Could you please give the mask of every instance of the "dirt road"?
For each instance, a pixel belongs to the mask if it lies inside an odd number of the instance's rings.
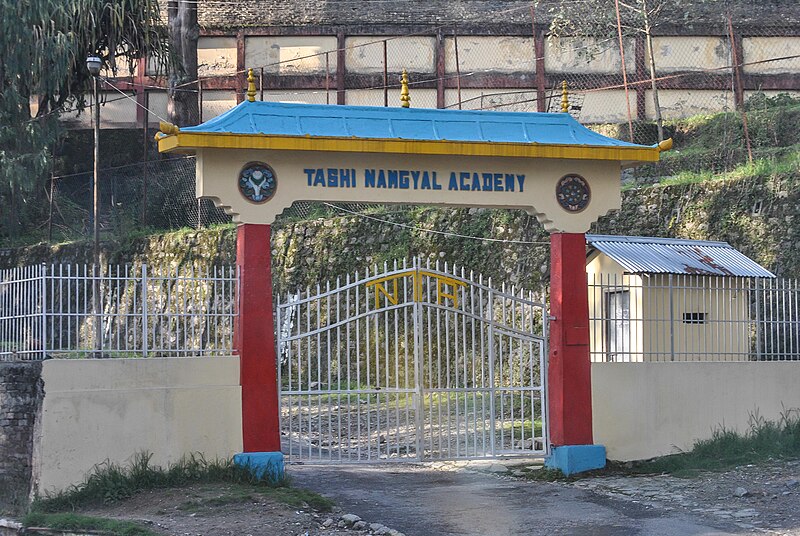
[[[797,466],[784,466],[776,478],[774,468],[761,469],[750,475],[733,472],[714,474],[711,478],[684,480],[667,477],[611,477],[587,479],[572,483],[530,481],[505,473],[489,473],[488,468],[420,465],[388,466],[349,466],[335,467],[293,465],[287,469],[295,484],[334,498],[343,510],[397,529],[408,536],[449,535],[501,536],[538,535],[643,535],[662,536],[780,534],[800,534],[800,519],[792,520],[793,512],[800,512],[800,493],[785,482],[792,484],[792,472]],[[759,518],[762,514],[752,502],[765,496],[761,489],[750,491],[739,484],[765,483],[764,473],[771,478],[786,511],[782,522],[763,523]],[[736,496],[743,489],[748,492],[743,497]],[[729,505],[728,509],[718,506],[720,502]]]

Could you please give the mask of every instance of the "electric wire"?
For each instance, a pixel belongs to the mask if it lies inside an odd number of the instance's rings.
[[[382,219],[366,214],[350,210],[331,203],[325,202],[322,204],[336,210],[355,216],[377,222],[422,233],[436,234],[453,238],[459,238],[496,243],[500,243],[516,245],[540,245],[538,246],[550,245],[550,241],[522,241],[492,238],[465,235],[449,231],[444,231],[432,229],[427,229],[420,227]]]

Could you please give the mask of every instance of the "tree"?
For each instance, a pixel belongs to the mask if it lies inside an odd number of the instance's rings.
[[[187,126],[197,124],[199,120],[199,113],[198,100],[193,89],[197,87],[198,69],[197,48],[199,36],[199,26],[197,20],[198,3],[184,0],[168,0],[168,16],[170,36],[174,54],[175,63],[170,70],[168,96],[168,112],[170,121],[179,126]]]
[[[603,0],[555,0],[548,3],[551,18],[550,33],[552,37],[572,36],[593,39],[597,42],[613,43],[618,46],[616,39],[643,34],[647,44],[647,61],[650,75],[659,142],[664,139],[662,121],[656,79],[656,71],[652,40],[652,31],[663,19],[662,14],[668,11],[679,16],[681,0]],[[587,54],[591,54],[593,49],[587,48]]]
[[[106,69],[115,75],[121,64],[126,64],[132,71],[137,59],[148,55],[164,66],[167,57],[168,43],[166,28],[161,21],[158,0],[0,0],[0,50],[4,50],[0,68],[0,196],[8,199],[7,224],[12,230],[20,225],[18,206],[21,196],[28,195],[38,186],[51,168],[53,147],[62,133],[58,123],[58,114],[69,108],[82,109],[87,104],[84,96],[91,91],[92,78],[85,66],[85,57],[94,54],[101,58]],[[38,102],[38,109],[32,108],[32,97]]]

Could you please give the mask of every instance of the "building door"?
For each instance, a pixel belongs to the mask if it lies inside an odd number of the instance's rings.
[[[606,293],[606,343],[607,361],[612,362],[630,361],[630,292],[626,290],[612,291]]]

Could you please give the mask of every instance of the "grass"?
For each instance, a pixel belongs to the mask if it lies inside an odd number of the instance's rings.
[[[86,481],[65,491],[38,499],[31,505],[30,512],[22,519],[25,527],[45,527],[58,530],[78,531],[83,530],[98,531],[117,536],[149,536],[157,534],[138,523],[76,514],[77,509],[119,502],[145,490],[178,488],[193,484],[206,484],[206,491],[217,491],[214,484],[226,484],[218,495],[210,497],[199,496],[180,505],[179,509],[185,511],[199,511],[203,509],[260,500],[268,498],[295,508],[312,508],[318,511],[330,512],[334,505],[332,501],[314,492],[289,486],[288,481],[272,482],[264,478],[258,480],[249,470],[235,465],[230,461],[206,461],[202,456],[188,456],[175,464],[162,468],[151,464],[152,454],[141,452],[127,468],[109,463],[98,466]]]
[[[70,513],[55,513],[31,512],[24,517],[22,522],[25,527],[37,527],[68,531],[97,531],[120,536],[157,536],[158,533],[154,532],[139,524],[132,522],[101,518]]]
[[[532,422],[529,418],[523,421],[516,420],[512,422],[505,422],[503,428],[505,432],[511,432],[511,438],[520,439],[524,436],[526,438],[533,438],[535,433],[535,437],[540,438],[542,435],[542,422],[539,418]]]
[[[540,481],[572,481],[587,478],[617,475],[643,475],[666,474],[681,478],[692,478],[709,471],[721,471],[744,465],[757,464],[773,460],[800,458],[800,410],[784,410],[777,422],[761,418],[757,413],[751,414],[749,431],[741,433],[721,427],[714,431],[710,439],[696,441],[691,451],[635,462],[609,462],[605,469],[566,476],[558,469],[537,468],[527,465],[511,467],[523,472],[526,479]]]
[[[715,430],[710,439],[697,441],[691,451],[687,452],[624,465],[615,464],[611,469],[624,471],[631,474],[670,474],[681,477],[690,477],[704,471],[719,471],[746,464],[755,464],[774,459],[788,459],[800,457],[800,413],[796,410],[788,410],[783,412],[778,422],[763,419],[756,414],[751,415],[750,429],[746,433],[741,433],[721,427]]]
[[[304,502],[319,510],[329,510],[332,505],[329,500],[312,492],[288,487],[288,481],[270,482],[267,478],[258,479],[247,469],[233,464],[232,461],[208,461],[200,456],[188,456],[175,464],[162,468],[151,464],[152,455],[148,453],[136,454],[133,462],[127,467],[109,463],[98,466],[85,482],[61,492],[37,499],[31,506],[31,511],[42,513],[73,511],[81,507],[114,503],[131,497],[139,491],[180,487],[192,484],[230,483],[270,496],[290,506],[296,506]]]
[[[665,122],[666,135],[674,138],[674,149],[662,154],[660,162],[642,166],[634,172],[642,184],[649,184],[661,177],[669,177],[660,184],[683,184],[728,178],[729,174],[748,169],[748,158],[741,112],[728,111],[712,114],[701,114],[681,119]],[[759,93],[752,96],[746,104],[750,141],[754,162],[775,163],[779,164],[800,152],[800,100],[784,94],[771,98]],[[637,140],[643,143],[651,143],[656,140]]]
[[[698,171],[680,171],[673,175],[662,179],[658,182],[658,186],[666,186],[683,185],[721,181],[733,181],[745,179],[765,179],[784,178],[794,180],[800,173],[800,144],[797,144],[793,152],[781,156],[756,159],[751,163],[746,162],[738,164],[728,171],[713,172],[708,170]],[[629,183],[623,186],[623,191],[637,188],[636,184]]]

